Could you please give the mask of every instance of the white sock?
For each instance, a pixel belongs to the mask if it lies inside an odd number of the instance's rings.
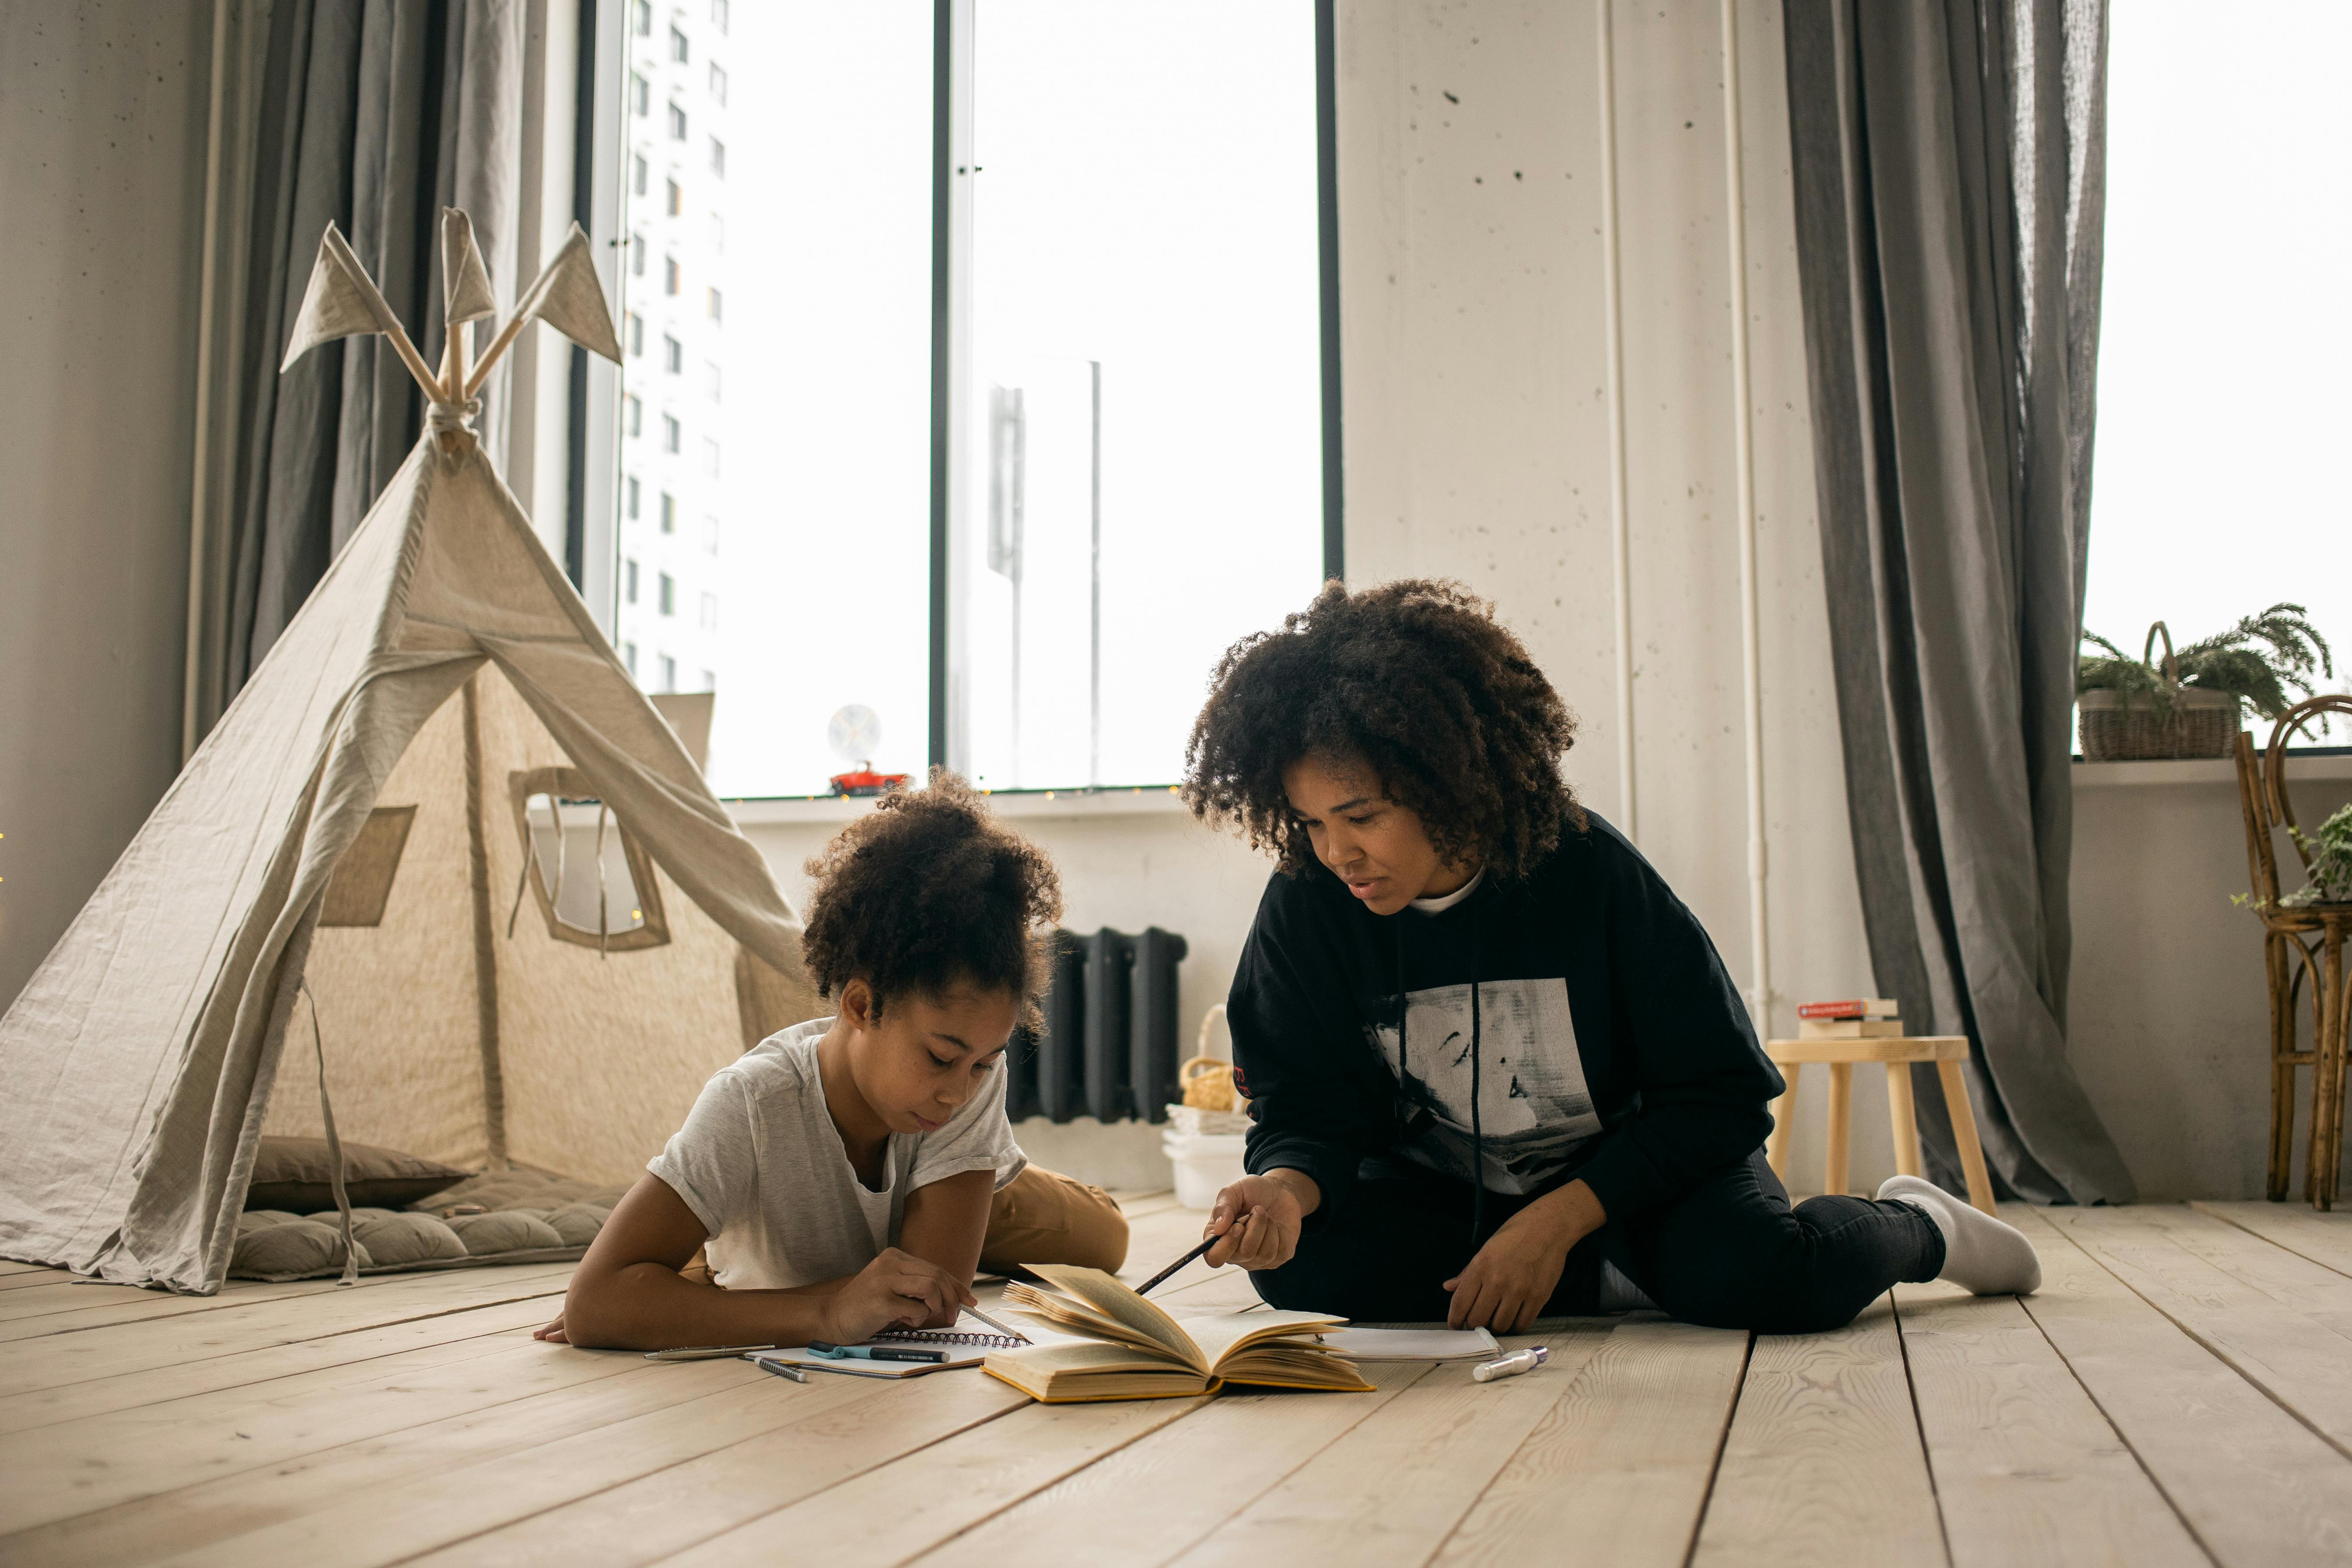
[[[1948,1250],[1940,1277],[1979,1295],[2028,1294],[2039,1289],[2042,1269],[2032,1241],[2019,1230],[1916,1176],[1896,1175],[1877,1189],[1877,1200],[1906,1202],[1925,1213],[1943,1235]]]

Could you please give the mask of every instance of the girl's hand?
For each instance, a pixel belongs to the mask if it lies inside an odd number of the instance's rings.
[[[1580,1180],[1535,1202],[1506,1222],[1477,1253],[1460,1276],[1444,1283],[1452,1295],[1447,1324],[1454,1329],[1486,1327],[1498,1333],[1521,1332],[1532,1325],[1558,1286],[1568,1255],[1576,1244],[1605,1222],[1605,1213],[1587,1184]]]
[[[857,1344],[886,1329],[953,1321],[961,1307],[977,1303],[965,1282],[940,1266],[895,1247],[886,1249],[827,1299],[821,1318],[824,1338],[835,1343]]]
[[[1202,1236],[1222,1237],[1204,1258],[1213,1268],[1233,1263],[1249,1270],[1277,1268],[1294,1257],[1303,1218],[1319,1205],[1319,1187],[1300,1171],[1283,1169],[1259,1175],[1248,1175],[1221,1190]]]

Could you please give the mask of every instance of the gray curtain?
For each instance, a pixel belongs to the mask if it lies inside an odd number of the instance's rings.
[[[373,335],[325,345],[280,375],[278,368],[326,225],[338,224],[429,361],[437,361],[444,335],[438,237],[442,205],[467,210],[503,308],[513,298],[525,19],[523,0],[272,0],[260,79],[241,362],[239,438],[223,577],[205,616],[223,644],[202,664],[197,723],[206,731],[272,646],[417,438],[424,416],[422,394],[390,348]],[[494,449],[499,425],[488,410],[497,384],[487,387],[481,427]]]
[[[2105,13],[2104,0],[1788,0],[1784,12],[1799,248],[1816,450],[1820,522],[1853,846],[1876,984],[1913,1024],[1971,1037],[1970,1087],[1988,1159],[2005,1194],[2047,1203],[2129,1202],[2134,1182],[2065,1058],[2073,679],[2085,570],[2103,215]],[[1948,1119],[1933,1072],[1914,1071],[1930,1173],[1947,1188],[1959,1185]]]

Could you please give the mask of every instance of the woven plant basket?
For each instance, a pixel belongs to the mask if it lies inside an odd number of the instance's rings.
[[[2121,692],[2092,689],[2079,694],[2080,732],[2084,759],[2090,762],[2225,758],[2232,754],[2241,725],[2241,701],[2234,694],[2183,688],[2175,690],[2169,712],[2160,711],[2146,699],[2126,710]]]

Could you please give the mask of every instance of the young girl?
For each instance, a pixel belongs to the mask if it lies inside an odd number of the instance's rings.
[[[1279,859],[1242,955],[1228,1006],[1238,1079],[1252,1100],[1245,1177],[1221,1193],[1206,1234],[1222,1237],[1208,1261],[1243,1265],[1267,1302],[1375,1321],[1428,1321],[1516,1331],[1539,1317],[1648,1303],[1701,1325],[1806,1332],[1841,1326],[1895,1281],[1946,1278],[1985,1294],[2033,1290],[2040,1265],[2023,1235],[1914,1177],[1893,1178],[1874,1200],[1832,1194],[1793,1206],[1759,1152],[1784,1082],[1759,1047],[1741,1001],[1704,929],[1629,842],[1576,802],[1559,774],[1574,721],[1521,645],[1457,584],[1405,580],[1351,595],[1334,583],[1302,614],[1227,652],[1191,739],[1184,797],[1202,820],[1236,826]]]
[[[539,1337],[614,1348],[861,1341],[892,1325],[942,1327],[969,1303],[975,1266],[1069,1261],[1115,1271],[1125,1259],[1126,1222],[1105,1193],[1028,1166],[1006,1119],[1005,1051],[1016,1023],[1034,1018],[1045,977],[1044,939],[1061,911],[1057,877],[1044,853],[993,820],[968,784],[942,771],[926,790],[887,797],[807,865],[814,882],[804,940],[808,971],[824,996],[839,995],[839,1014],[782,1031],[714,1075],[678,1132],[614,1211],[572,1279],[562,1316]],[[688,1267],[707,1246],[709,1268]]]

